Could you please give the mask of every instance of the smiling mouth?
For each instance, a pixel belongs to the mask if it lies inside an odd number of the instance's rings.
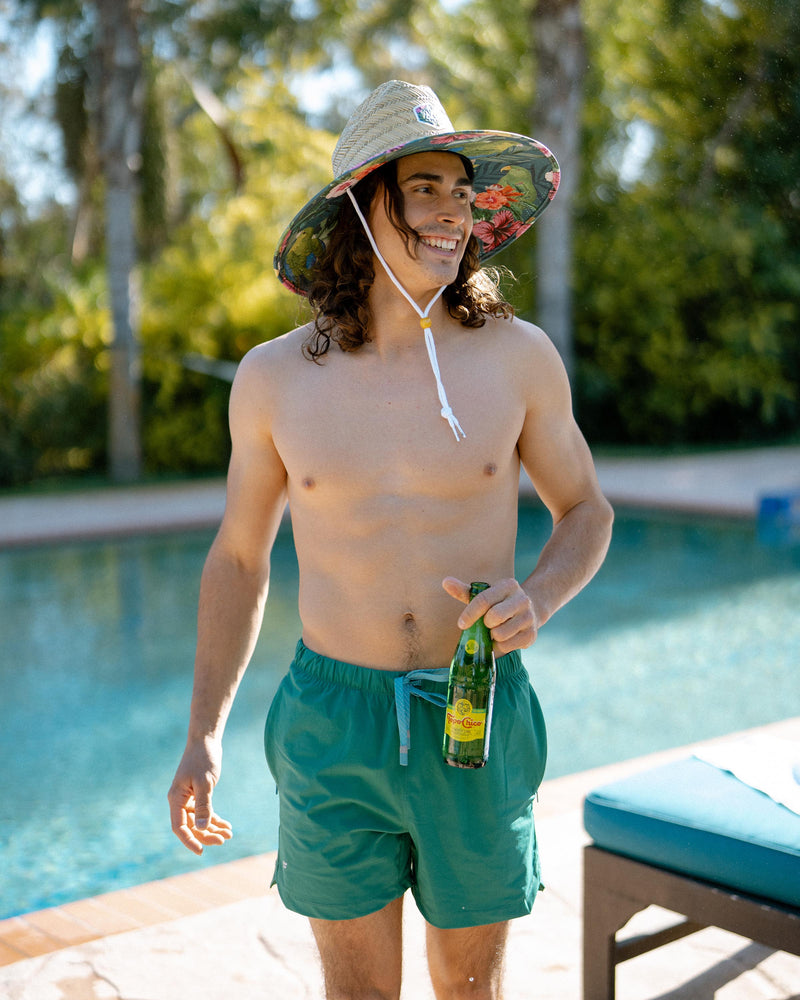
[[[457,249],[459,240],[437,236],[422,236],[419,241],[424,245],[437,249],[453,252]]]

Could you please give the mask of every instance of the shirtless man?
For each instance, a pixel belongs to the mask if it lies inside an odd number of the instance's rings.
[[[232,450],[225,515],[203,570],[194,689],[187,746],[169,794],[174,831],[196,854],[230,837],[230,826],[213,812],[212,791],[220,776],[222,731],[257,638],[268,588],[270,551],[288,499],[300,572],[299,605],[303,631],[296,658],[273,703],[267,726],[267,756],[281,795],[280,841],[275,879],[285,905],[309,916],[321,956],[328,1000],[400,997],[402,900],[409,886],[427,922],[428,965],[437,1000],[498,999],[508,921],[529,911],[540,880],[531,806],[544,769],[545,737],[540,711],[518,652],[534,643],[539,629],[596,573],[608,546],[613,515],[599,488],[588,449],[572,415],[568,382],[558,355],[542,331],[491,304],[476,325],[463,325],[446,298],[459,281],[471,233],[480,233],[481,260],[524,231],[556,191],[558,170],[551,154],[532,140],[500,133],[455,133],[433,92],[394,81],[376,90],[354,114],[334,153],[335,181],[300,213],[275,255],[281,279],[317,304],[317,321],[252,350],[239,366],[230,401]],[[476,772],[449,768],[441,760],[443,711],[424,696],[446,688],[447,667],[461,630],[483,614],[499,661],[492,746],[488,766]],[[317,268],[330,270],[335,226],[361,235],[359,286],[368,306],[365,342],[344,345],[339,325],[321,312],[320,303],[334,303],[344,278],[320,291]],[[553,532],[526,580],[513,578],[520,463],[525,467],[553,520]],[[397,729],[396,680],[412,689],[410,734]],[[469,602],[471,580],[486,580],[492,586]],[[392,186],[406,226],[385,195]]]

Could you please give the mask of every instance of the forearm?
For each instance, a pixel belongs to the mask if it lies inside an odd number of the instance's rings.
[[[260,629],[268,586],[268,572],[247,567],[228,555],[217,541],[212,548],[204,568],[201,581],[198,617],[198,636],[188,741],[221,738],[237,689],[251,657]]]
[[[537,628],[544,624],[589,582],[601,566],[609,546],[614,511],[599,493],[595,498],[578,503],[557,521],[533,572],[521,585],[532,601]]]

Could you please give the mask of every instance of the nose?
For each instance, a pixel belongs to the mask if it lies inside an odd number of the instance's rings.
[[[439,221],[451,224],[462,225],[468,217],[471,218],[471,209],[467,201],[462,197],[454,195],[442,195],[440,199],[440,203],[437,209],[437,217]]]

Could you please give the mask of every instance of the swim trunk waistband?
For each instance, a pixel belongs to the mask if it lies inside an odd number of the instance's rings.
[[[315,652],[307,647],[301,638],[296,647],[294,663],[295,669],[299,669],[322,680],[376,694],[384,694],[389,697],[394,697],[395,680],[416,671],[388,670],[357,665],[329,658]],[[496,658],[498,684],[517,675],[527,674],[519,651],[514,651]],[[449,666],[424,668],[425,672],[442,673],[446,682],[449,670]],[[441,682],[437,681],[428,682],[425,689],[438,690]]]
[[[412,696],[421,698],[443,708],[446,704],[449,667],[416,669],[408,671],[391,671],[359,666],[327,658],[313,652],[300,640],[295,654],[295,667],[315,676],[321,680],[354,688],[358,690],[394,697],[400,743],[399,758],[400,765],[407,766],[411,742],[410,719],[410,701]],[[497,658],[497,682],[502,683],[525,670],[518,650]]]

